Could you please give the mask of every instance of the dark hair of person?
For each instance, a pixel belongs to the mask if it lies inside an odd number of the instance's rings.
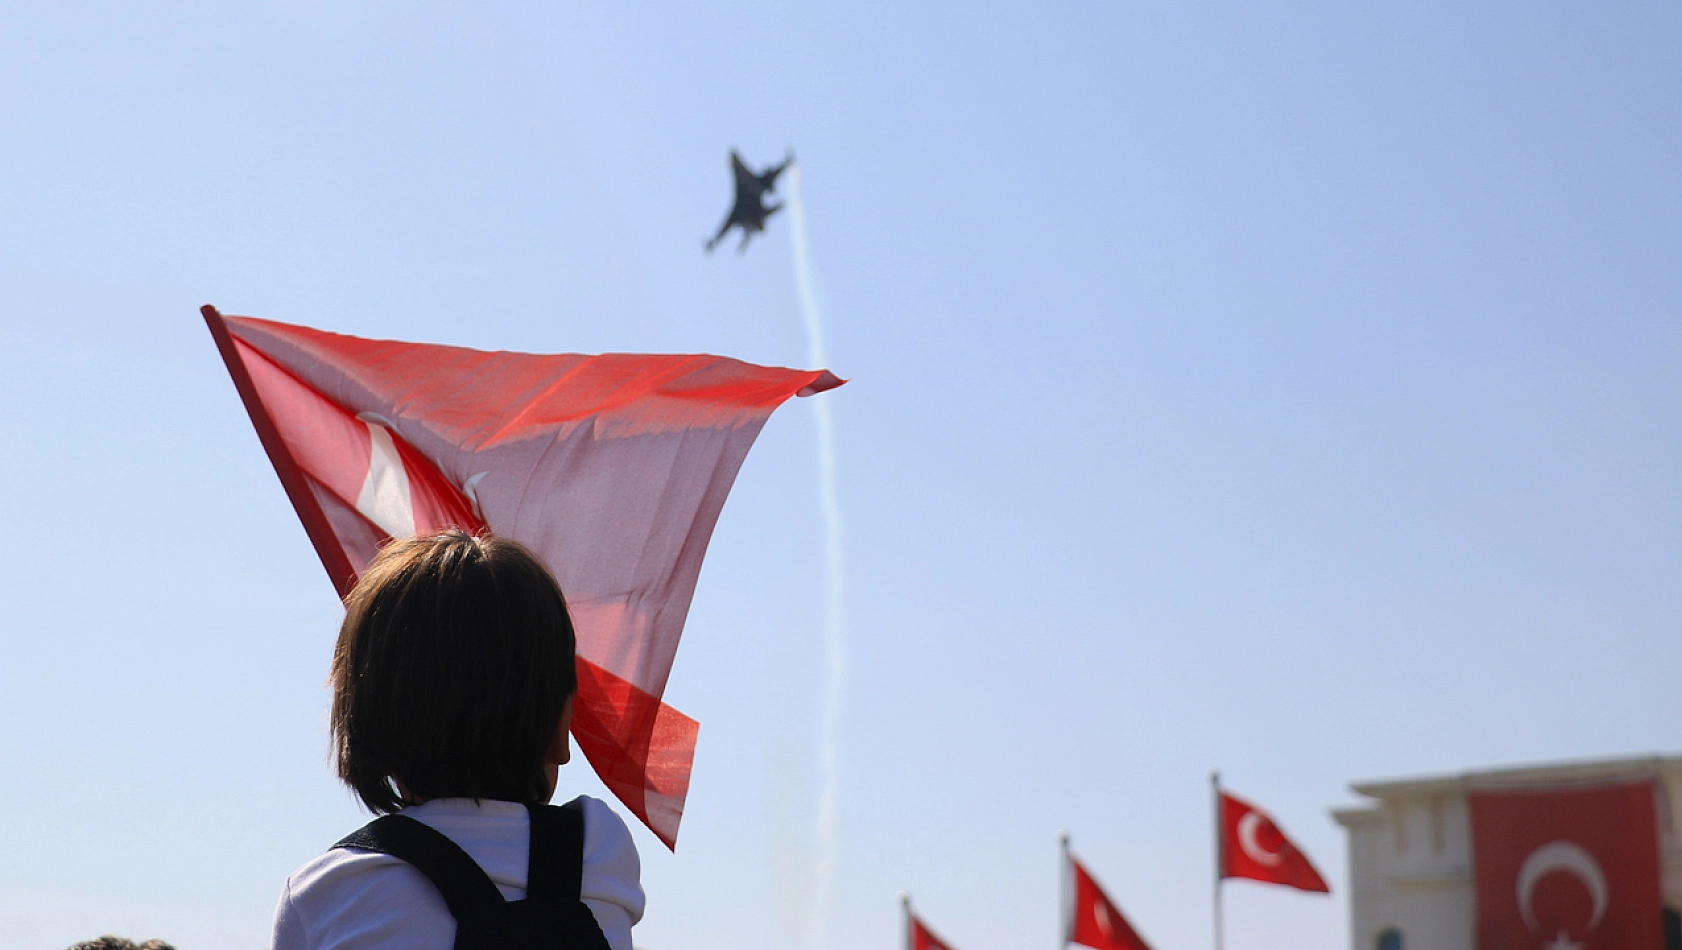
[[[551,792],[543,764],[564,705],[576,690],[575,635],[560,589],[543,564],[517,541],[454,530],[391,542],[374,558],[348,597],[328,683],[332,691],[331,732],[338,775],[373,813],[389,813],[416,802],[445,797],[467,797],[530,803],[543,801]]]
[[[161,940],[155,939],[138,944],[129,939],[110,935],[106,935],[93,940],[85,941],[73,945],[69,950],[175,950],[172,946]]]

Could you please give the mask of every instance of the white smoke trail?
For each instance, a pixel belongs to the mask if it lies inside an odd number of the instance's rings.
[[[842,523],[836,485],[836,460],[834,426],[828,398],[813,399],[816,413],[819,463],[819,494],[825,528],[825,552],[827,606],[825,632],[827,671],[819,729],[820,795],[818,805],[816,865],[808,947],[821,948],[828,930],[836,855],[839,785],[839,730],[846,656],[843,621]],[[789,168],[787,181],[795,277],[808,340],[808,365],[814,369],[827,366],[823,335],[822,312],[818,283],[812,263],[801,189],[801,169],[797,162]]]

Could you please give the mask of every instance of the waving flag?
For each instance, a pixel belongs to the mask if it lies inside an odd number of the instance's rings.
[[[1267,813],[1223,790],[1217,789],[1218,799],[1221,867],[1219,878],[1237,877],[1285,885],[1306,891],[1329,893],[1329,887],[1301,850],[1282,832]]]
[[[578,636],[579,685],[572,734],[606,786],[669,846],[674,846],[688,785],[698,724],[661,701],[708,541],[731,485],[752,443],[773,410],[792,395],[808,395],[841,385],[829,372],[768,368],[707,355],[536,355],[364,339],[246,317],[225,317],[207,305],[203,314],[276,471],[341,597],[387,539],[454,526],[491,531],[521,541],[544,559],[565,593]]]
[[[1578,948],[1584,950],[1661,950],[1665,947],[1663,873],[1655,782],[1649,780],[1629,783],[1478,790],[1468,795],[1471,823],[1477,946],[1491,948]]]
[[[951,945],[933,931],[912,911],[909,896],[902,895],[902,905],[904,912],[906,929],[905,933],[906,943],[905,950],[952,950]]]
[[[1066,921],[1065,943],[1072,943],[1100,950],[1151,950],[1092,876],[1072,854],[1067,859],[1073,882],[1072,901]]]

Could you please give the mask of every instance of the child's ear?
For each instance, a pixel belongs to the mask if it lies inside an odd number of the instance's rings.
[[[559,716],[555,732],[545,756],[545,765],[564,765],[570,761],[571,753],[569,735],[573,709],[573,697],[568,697]]]

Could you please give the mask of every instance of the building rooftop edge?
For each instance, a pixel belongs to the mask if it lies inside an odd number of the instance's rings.
[[[1458,792],[1480,787],[1577,782],[1666,775],[1682,776],[1682,753],[1654,753],[1648,755],[1569,760],[1523,764],[1445,774],[1415,776],[1352,782],[1349,788],[1358,794],[1376,799],[1448,792]],[[1358,808],[1339,808],[1332,813],[1341,820],[1340,812],[1353,812]]]
[[[1333,807],[1330,811],[1330,815],[1335,822],[1347,828],[1358,825],[1378,822],[1382,816],[1382,810],[1373,803],[1362,803],[1357,805]]]

